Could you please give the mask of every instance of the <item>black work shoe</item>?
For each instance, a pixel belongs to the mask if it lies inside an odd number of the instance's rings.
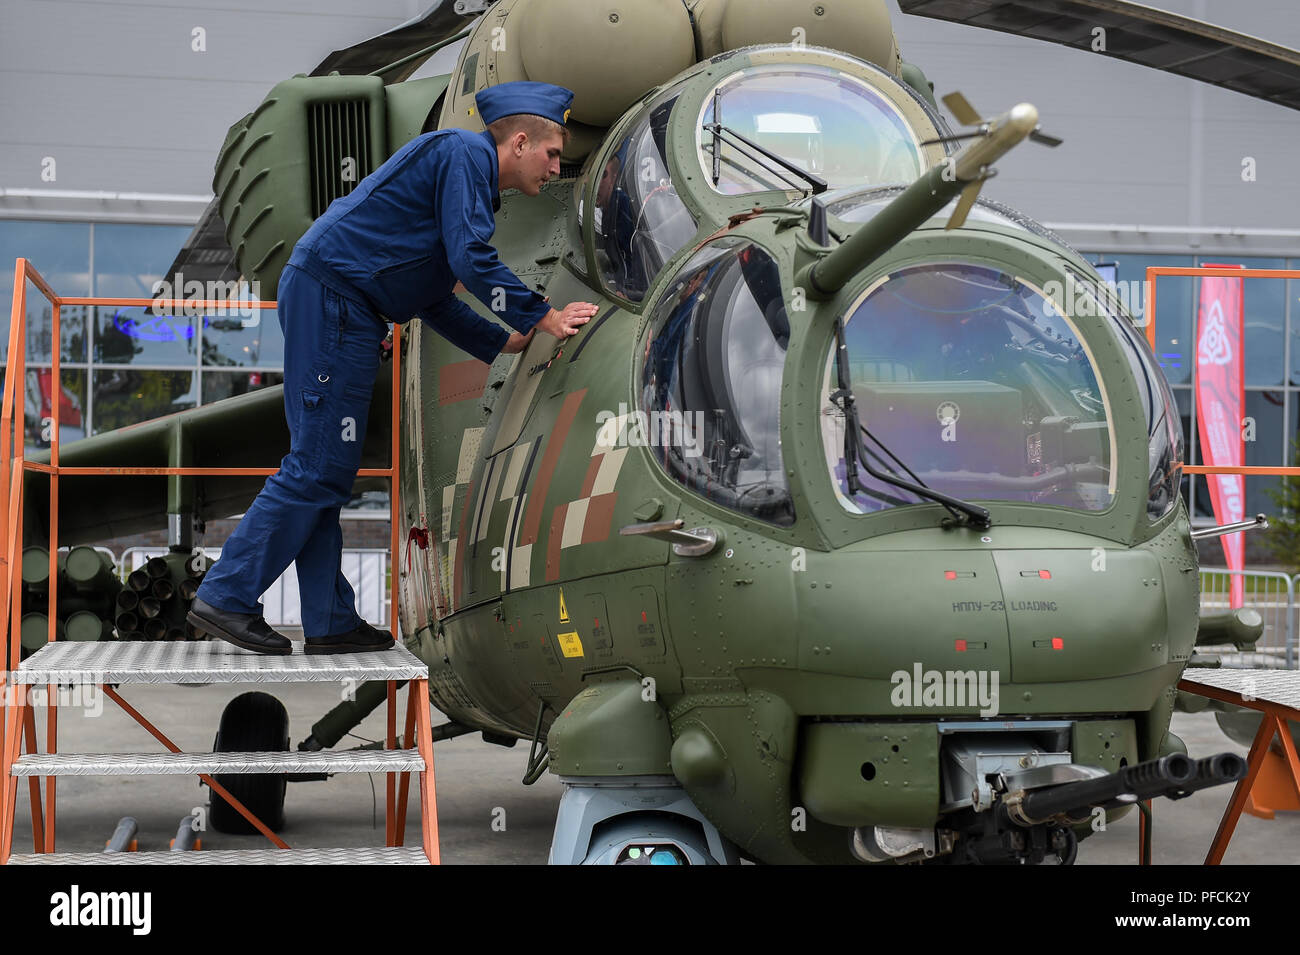
[[[287,655],[292,653],[292,644],[286,637],[272,629],[261,614],[245,614],[221,610],[196,597],[186,620],[198,630],[212,635],[244,649],[266,654]]]
[[[318,638],[309,638],[304,641],[304,653],[311,654],[344,653],[378,651],[386,650],[394,646],[395,641],[391,633],[379,630],[363,620],[355,629],[346,632]]]

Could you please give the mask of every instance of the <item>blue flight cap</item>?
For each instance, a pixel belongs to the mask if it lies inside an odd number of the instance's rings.
[[[568,120],[574,93],[566,88],[546,83],[527,81],[514,81],[499,84],[485,89],[476,94],[476,103],[485,126],[507,116],[517,114],[530,114],[542,116],[564,126]]]

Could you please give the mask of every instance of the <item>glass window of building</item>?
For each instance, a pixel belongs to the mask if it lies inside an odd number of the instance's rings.
[[[26,386],[24,393],[24,424],[25,448],[30,452],[49,448],[52,440],[54,395],[52,367],[27,367]],[[61,444],[77,440],[87,435],[86,369],[60,368],[61,387],[59,393],[59,432]],[[7,369],[0,369],[0,386],[5,379]]]
[[[29,450],[49,448],[55,402],[60,411],[60,439],[65,443],[221,399],[282,383],[283,341],[275,310],[254,310],[246,306],[254,291],[234,283],[202,283],[182,277],[173,298],[229,300],[227,310],[193,308],[193,314],[155,314],[147,308],[65,306],[61,312],[61,386],[56,397],[51,378],[51,308],[36,288],[28,284],[28,367],[24,429]],[[176,283],[176,276],[164,276],[191,230],[186,226],[0,220],[0,267],[1,320],[7,330],[15,257],[26,256],[48,281],[56,294],[152,299],[161,279]]]
[[[198,403],[197,388],[197,372],[177,370],[143,370],[126,367],[112,368],[94,369],[93,387],[94,413],[93,432],[97,434],[195,407]]]
[[[193,366],[196,362],[198,317],[123,306],[96,308],[94,351],[94,361],[147,366],[172,365]],[[103,297],[151,298],[190,230],[183,227],[113,224],[96,225],[95,296]],[[166,277],[168,282],[175,282],[175,277]],[[173,297],[184,297],[173,290]]]
[[[1242,439],[1243,463],[1252,466],[1293,466],[1299,463],[1291,444],[1300,426],[1298,405],[1300,374],[1300,331],[1296,324],[1300,311],[1294,307],[1300,284],[1284,279],[1246,278],[1242,280],[1243,375]],[[1186,438],[1190,464],[1205,464],[1197,403],[1193,385],[1196,360],[1196,330],[1201,302],[1201,278],[1166,277],[1159,280],[1156,334],[1160,363],[1172,386]],[[1300,261],[1215,253],[1202,256],[1140,256],[1104,252],[1089,255],[1096,260],[1119,262],[1119,278],[1129,281],[1129,290],[1141,308],[1146,265],[1231,265],[1254,269],[1296,268]],[[1183,477],[1182,492],[1194,520],[1201,525],[1216,522],[1209,482],[1203,474]],[[1279,485],[1280,478],[1266,476],[1245,477],[1245,514],[1276,511],[1266,491]],[[1283,379],[1289,361],[1292,371]]]
[[[1291,386],[1300,386],[1300,280],[1288,278],[1285,282],[1286,313],[1289,330],[1289,366],[1287,378],[1287,384]],[[1287,266],[1289,270],[1300,270],[1300,259],[1290,259]]]
[[[202,373],[202,403],[205,404],[283,383],[283,374],[278,372],[237,372],[215,371],[205,369]]]
[[[1245,382],[1247,386],[1279,386],[1283,384],[1285,355],[1286,281],[1281,279],[1249,278],[1242,280],[1243,331],[1244,341],[1243,353]],[[1204,257],[1199,264],[1231,264],[1253,269],[1284,269],[1287,263],[1281,258],[1218,257]]]
[[[206,313],[202,318],[202,361],[205,366],[232,367],[280,367],[283,363],[283,336],[275,310],[254,309],[241,306],[221,312]]]
[[[0,351],[7,359],[15,259],[25,257],[59,296],[87,296],[91,294],[90,245],[91,228],[88,223],[18,220],[0,220],[0,327],[3,331]],[[27,361],[51,363],[52,306],[35,285],[27,283],[26,298]],[[61,361],[85,363],[87,359],[85,307],[68,306],[60,311]]]
[[[198,317],[162,313],[157,315],[150,309],[126,307],[101,307],[96,308],[94,361],[105,364],[127,364],[143,366],[194,366],[197,361],[198,346],[197,333]]]

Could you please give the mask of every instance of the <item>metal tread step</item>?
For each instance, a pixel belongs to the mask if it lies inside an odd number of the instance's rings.
[[[48,753],[24,754],[12,765],[12,776],[185,775],[201,773],[216,774],[416,772],[425,771],[424,760],[416,749],[293,752],[136,753]]]
[[[428,859],[421,847],[355,847],[351,848],[323,848],[281,849],[169,851],[109,853],[94,852],[12,853],[9,860],[10,865],[339,865],[429,865]]]
[[[1278,670],[1215,668],[1186,668],[1181,675],[1182,680],[1242,694],[1247,697],[1300,710],[1300,672],[1293,670]]]
[[[400,644],[387,650],[361,653],[305,655],[298,643],[291,655],[273,656],[247,651],[223,641],[141,641],[85,642],[70,641],[47,644],[21,664],[12,681],[19,684],[228,683],[280,683],[428,679],[427,665]]]

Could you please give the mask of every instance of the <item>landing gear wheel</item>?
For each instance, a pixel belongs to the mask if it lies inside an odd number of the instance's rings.
[[[1052,849],[1049,855],[1054,854],[1060,866],[1074,866],[1078,853],[1078,837],[1072,829],[1064,828],[1054,833],[1051,842]]]
[[[242,694],[230,702],[223,712],[213,747],[213,752],[283,752],[289,749],[288,713],[277,697],[255,691]],[[214,779],[271,829],[278,830],[284,826],[284,804],[287,781],[283,774],[217,774]],[[251,834],[259,832],[215,791],[210,798],[210,821],[216,831],[232,834]]]

